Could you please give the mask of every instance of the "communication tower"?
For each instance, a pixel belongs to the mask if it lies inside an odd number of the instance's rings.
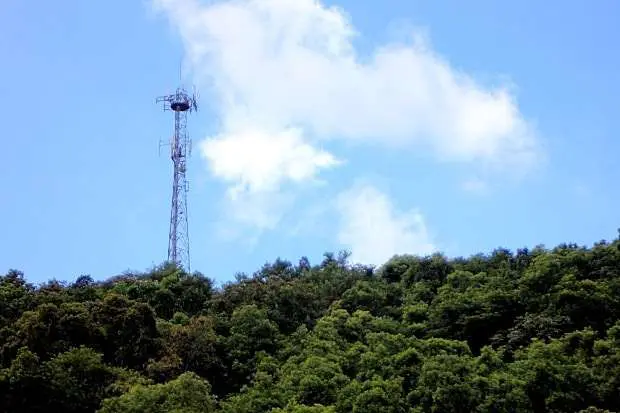
[[[187,114],[197,110],[197,99],[195,91],[190,95],[183,87],[179,87],[174,94],[157,97],[156,102],[162,104],[164,111],[172,111],[174,115],[174,132],[168,143],[164,144],[170,146],[170,156],[173,163],[173,177],[168,246],[168,261],[174,263],[190,272],[190,257],[189,242],[187,196],[189,188],[186,176],[187,160],[191,154],[191,140],[187,132]]]

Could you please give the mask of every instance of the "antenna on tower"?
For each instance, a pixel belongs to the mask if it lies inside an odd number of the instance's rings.
[[[183,66],[183,61],[182,56],[179,60],[179,85],[183,86],[183,70],[182,72]]]
[[[180,85],[173,94],[161,96],[156,99],[156,103],[162,103],[164,111],[174,111],[174,132],[166,146],[170,146],[170,156],[173,163],[173,178],[168,247],[168,261],[172,262],[190,272],[190,259],[187,196],[189,185],[186,177],[187,161],[191,153],[191,140],[187,132],[187,114],[198,110],[195,87],[191,95]],[[181,81],[181,65],[179,65],[179,76]],[[160,141],[160,150],[162,145]]]

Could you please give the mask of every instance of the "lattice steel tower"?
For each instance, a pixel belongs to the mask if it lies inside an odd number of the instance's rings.
[[[191,141],[187,132],[187,116],[189,112],[197,111],[196,94],[189,95],[185,88],[179,87],[174,94],[158,97],[155,102],[163,104],[164,111],[172,111],[174,115],[174,133],[166,145],[170,145],[170,154],[173,164],[173,177],[168,246],[168,261],[173,262],[190,272],[190,259],[187,204],[188,182],[186,178],[187,160],[191,154]]]

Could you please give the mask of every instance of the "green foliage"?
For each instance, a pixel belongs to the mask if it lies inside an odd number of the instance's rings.
[[[467,258],[396,256],[377,270],[349,264],[346,253],[326,254],[321,264],[313,266],[303,257],[297,266],[279,259],[250,276],[242,275],[217,290],[210,279],[165,263],[143,274],[127,273],[99,283],[84,274],[69,284],[53,280],[37,287],[27,283],[19,271],[12,270],[0,278],[0,412],[145,412],[308,413],[555,412],[610,413],[620,407],[620,239],[587,248],[564,244],[549,250],[541,247],[513,252],[501,249]]]
[[[146,385],[137,385],[133,387],[126,393],[118,397],[106,399],[98,413],[141,413],[145,412],[156,413],[208,413],[215,412],[215,404],[209,383],[191,372],[183,374],[177,378],[164,384]]]

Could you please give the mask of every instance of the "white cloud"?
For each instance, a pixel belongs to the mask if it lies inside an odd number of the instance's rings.
[[[291,203],[290,196],[281,192],[281,186],[288,182],[296,183],[313,181],[318,182],[316,178],[319,169],[329,168],[337,165],[341,162],[326,151],[317,149],[304,142],[298,129],[288,129],[271,133],[256,129],[240,130],[202,141],[200,145],[201,154],[208,162],[212,174],[229,184],[226,209],[231,217],[238,223],[252,227],[258,231],[274,229]],[[230,222],[222,222],[227,233],[232,237],[235,233]]]
[[[539,153],[537,141],[507,87],[485,88],[465,73],[453,68],[424,42],[424,33],[413,32],[409,43],[383,45],[367,56],[359,56],[352,43],[356,31],[347,15],[339,8],[326,6],[315,0],[237,0],[200,2],[196,0],[153,0],[155,5],[165,12],[182,37],[198,83],[212,95],[222,128],[218,137],[207,139],[202,145],[202,152],[215,175],[230,183],[230,194],[273,192],[283,183],[314,179],[322,169],[335,166],[337,162],[334,156],[315,147],[320,140],[339,139],[409,148],[428,148],[439,160],[483,163],[523,171],[536,160]]]
[[[425,255],[434,252],[436,248],[430,238],[424,218],[418,210],[403,212],[396,211],[387,196],[372,186],[366,185],[354,187],[340,194],[337,203],[337,207],[340,215],[341,227],[338,236],[340,242],[352,251],[351,261],[367,264],[381,265],[396,254],[416,254]]]
[[[203,141],[200,146],[202,155],[209,163],[211,171],[215,176],[231,183],[230,196],[235,199],[243,192],[256,193],[276,190],[285,181],[299,182],[309,180],[314,178],[319,169],[332,167],[341,163],[333,156],[324,150],[319,150],[304,142],[298,129],[288,129],[271,133],[255,129],[248,129],[243,131],[231,132]]]
[[[487,193],[489,189],[487,182],[479,178],[469,178],[461,183],[461,187],[464,191],[476,194],[482,195]]]

